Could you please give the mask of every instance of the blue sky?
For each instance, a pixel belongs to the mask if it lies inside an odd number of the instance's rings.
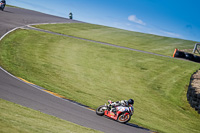
[[[45,13],[68,18],[69,11],[73,13],[73,18],[77,20],[87,22],[89,23],[102,25],[119,28],[134,31],[152,34],[171,37],[178,38],[200,42],[200,0],[33,0],[7,0],[7,4],[13,5],[42,12]]]

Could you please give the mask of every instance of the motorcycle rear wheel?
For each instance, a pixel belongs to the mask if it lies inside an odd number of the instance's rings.
[[[102,116],[104,115],[105,110],[107,110],[107,106],[103,105],[101,106],[99,106],[96,110],[96,114]]]
[[[123,123],[127,123],[131,118],[130,114],[128,113],[129,114],[125,116],[124,117],[125,113],[123,113],[119,115],[117,119],[118,122]]]

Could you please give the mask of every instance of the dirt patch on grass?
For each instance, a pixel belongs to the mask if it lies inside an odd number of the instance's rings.
[[[200,115],[200,70],[199,70],[191,76],[190,84],[188,88],[187,97],[188,100],[191,106],[191,107],[195,108],[196,112],[197,110]]]
[[[193,79],[191,85],[192,83],[192,85],[195,89],[197,94],[200,94],[200,70],[192,76]]]

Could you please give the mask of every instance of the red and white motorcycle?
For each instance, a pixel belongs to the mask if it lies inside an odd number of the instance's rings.
[[[98,107],[96,110],[96,114],[102,116],[104,115],[115,120],[116,120],[121,123],[126,123],[130,120],[132,115],[133,115],[133,107],[130,105],[129,107],[120,105],[118,106],[116,106],[116,110],[114,111],[112,111],[110,107],[112,106],[109,106],[113,103],[112,102],[111,100],[108,100],[108,103],[110,104],[106,105],[107,104]]]

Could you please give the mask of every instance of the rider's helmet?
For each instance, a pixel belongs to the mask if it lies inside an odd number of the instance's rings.
[[[129,104],[133,105],[134,104],[134,100],[133,99],[129,99],[128,101],[128,105]]]

